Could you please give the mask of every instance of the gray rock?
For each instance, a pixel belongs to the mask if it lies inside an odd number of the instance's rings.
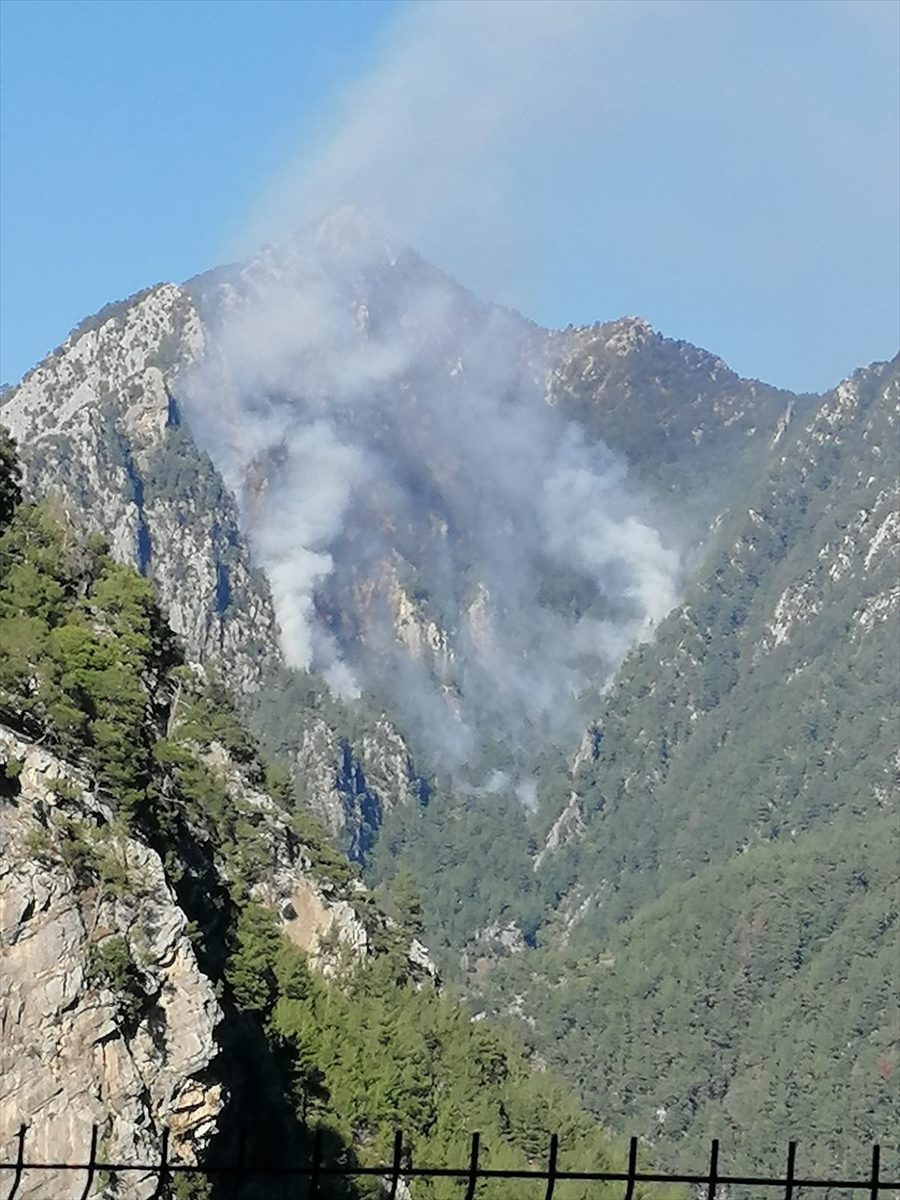
[[[208,1142],[224,1102],[221,1085],[208,1081],[208,1069],[218,1056],[215,1032],[222,1015],[209,980],[200,970],[187,934],[187,922],[167,883],[159,857],[142,843],[116,832],[103,845],[125,862],[131,882],[126,894],[105,894],[100,887],[80,888],[55,851],[61,801],[49,787],[50,779],[67,779],[77,796],[65,800],[66,815],[92,834],[113,816],[91,792],[85,775],[0,726],[0,758],[24,761],[17,800],[0,807],[0,943],[4,965],[0,977],[0,1028],[5,1065],[0,1086],[0,1153],[10,1158],[19,1124],[28,1125],[27,1158],[53,1162],[86,1155],[94,1122],[100,1126],[103,1157],[140,1163],[157,1154],[163,1125],[171,1129],[173,1151],[191,1162]],[[92,971],[93,954],[112,938],[124,938],[139,970],[146,1003],[135,1026],[124,1020],[121,997]],[[72,1178],[32,1174],[24,1180],[19,1195],[27,1199],[69,1194]],[[154,1192],[153,1178],[124,1175],[116,1196],[144,1200]]]

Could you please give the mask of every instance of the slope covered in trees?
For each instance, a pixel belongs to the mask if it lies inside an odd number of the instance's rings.
[[[690,1154],[702,1137],[718,1133],[745,1163],[795,1135],[818,1170],[852,1169],[858,1146],[880,1139],[896,1164],[896,1072],[900,1064],[900,1024],[896,1010],[899,831],[896,804],[900,664],[897,635],[898,364],[863,370],[827,397],[820,411],[772,454],[767,472],[723,522],[703,570],[657,637],[626,660],[598,718],[591,754],[573,775],[566,816],[540,858],[539,885],[548,907],[536,935],[537,949],[504,959],[483,990],[499,1010],[514,996],[532,1045],[576,1084],[590,1107],[619,1113],[624,1126],[640,1129],[675,1159]]]
[[[897,362],[863,372],[836,391],[792,442],[776,447],[768,472],[722,523],[706,565],[653,642],[639,648],[624,665],[601,713],[599,752],[575,778],[575,795],[589,831],[561,848],[552,869],[593,881],[615,878],[615,887],[586,920],[598,933],[667,885],[758,844],[795,836],[846,813],[866,817],[891,801],[896,779],[897,689],[897,588],[898,366]]]

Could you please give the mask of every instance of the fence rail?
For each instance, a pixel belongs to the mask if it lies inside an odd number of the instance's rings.
[[[738,1176],[719,1173],[719,1140],[713,1139],[706,1171],[699,1173],[669,1173],[638,1170],[638,1138],[631,1137],[627,1172],[565,1171],[558,1168],[558,1135],[551,1136],[546,1167],[539,1169],[507,1170],[485,1167],[480,1164],[480,1134],[473,1133],[468,1164],[464,1167],[415,1167],[409,1159],[405,1163],[402,1132],[395,1133],[391,1164],[367,1167],[353,1164],[329,1165],[322,1161],[322,1130],[315,1131],[310,1161],[302,1166],[252,1164],[246,1161],[244,1139],[240,1139],[235,1162],[226,1165],[177,1163],[169,1160],[169,1131],[163,1130],[159,1159],[152,1163],[117,1163],[98,1160],[98,1126],[93,1127],[87,1162],[45,1163],[25,1160],[26,1126],[21,1126],[18,1135],[15,1162],[0,1162],[0,1172],[15,1172],[11,1187],[4,1200],[14,1200],[27,1173],[34,1171],[68,1171],[86,1173],[80,1200],[87,1200],[100,1172],[138,1173],[156,1178],[156,1188],[150,1200],[161,1200],[168,1195],[168,1185],[178,1173],[229,1179],[235,1183],[235,1196],[241,1183],[255,1177],[294,1177],[308,1181],[304,1196],[310,1200],[320,1195],[320,1183],[324,1178],[365,1176],[382,1178],[388,1200],[397,1200],[401,1183],[415,1178],[456,1179],[466,1182],[465,1200],[477,1200],[478,1183],[493,1179],[535,1180],[547,1183],[544,1200],[553,1200],[556,1184],[566,1181],[624,1183],[623,1200],[631,1200],[638,1183],[684,1184],[706,1189],[706,1200],[716,1200],[717,1189],[735,1185],[783,1189],[784,1200],[791,1200],[797,1189],[844,1189],[865,1193],[872,1200],[891,1192],[900,1194],[900,1182],[880,1179],[880,1145],[872,1145],[869,1175],[863,1179],[807,1178],[796,1175],[797,1141],[789,1142],[784,1176]]]

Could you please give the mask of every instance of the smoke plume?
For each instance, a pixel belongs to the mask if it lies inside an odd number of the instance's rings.
[[[228,275],[197,284],[197,297],[210,332],[208,356],[189,388],[187,403],[192,424],[240,500],[255,554],[269,577],[288,663],[321,672],[340,695],[375,694],[439,763],[453,767],[472,757],[487,740],[515,750],[534,738],[560,738],[571,732],[630,644],[646,635],[675,602],[679,557],[660,537],[649,505],[629,482],[626,464],[600,442],[591,442],[546,399],[554,339],[512,312],[483,303],[373,225],[358,210],[345,206],[279,248],[265,251]]]

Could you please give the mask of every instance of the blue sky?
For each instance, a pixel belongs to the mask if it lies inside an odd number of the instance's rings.
[[[354,200],[471,288],[553,326],[641,314],[663,332],[711,348],[741,373],[800,390],[823,390],[864,362],[895,353],[900,319],[898,5],[889,0],[763,3],[467,0],[291,3],[278,0],[3,0],[0,75],[2,127],[0,319],[3,381],[14,382],[87,314],[150,283],[185,278],[302,223],[333,202]]]

